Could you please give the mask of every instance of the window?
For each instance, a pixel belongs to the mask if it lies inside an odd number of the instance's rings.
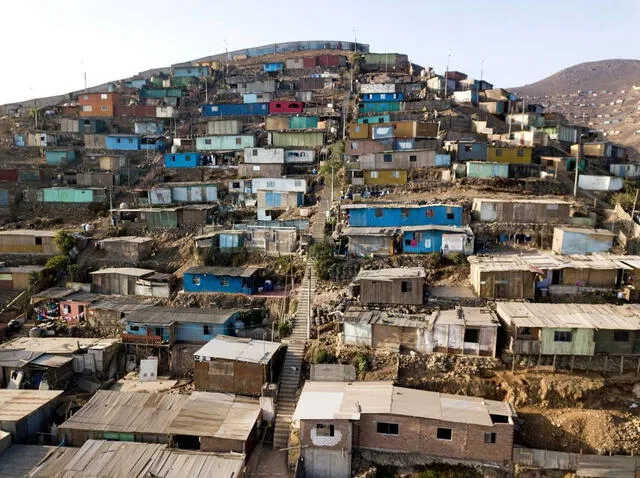
[[[229,285],[229,280],[227,279],[221,279],[220,281],[221,287],[228,287]]]
[[[104,93],[102,93],[100,97],[103,100],[107,100],[108,98],[108,94]]]
[[[412,283],[409,281],[402,281],[401,284],[401,292],[403,293],[407,293],[412,291]]]
[[[404,217],[408,217],[409,215],[409,209],[403,208],[401,211],[401,216]]]
[[[42,238],[40,237],[36,237],[35,240],[35,245],[42,245]]]
[[[258,151],[257,149],[253,149],[252,152],[252,156],[258,156]]]
[[[163,328],[159,327],[155,328],[155,335],[158,336],[162,337],[163,335]]]
[[[206,138],[204,141],[205,144],[207,145],[211,145],[211,140],[210,138]]]
[[[392,154],[384,154],[383,156],[383,160],[385,163],[389,163],[392,162]]]
[[[128,138],[128,142],[129,144],[133,144],[134,140],[133,138]]]
[[[630,336],[629,331],[623,330],[614,330],[613,336],[613,340],[616,342],[628,342]]]
[[[502,155],[502,150],[500,149],[496,149],[495,154],[496,157],[501,157]]]
[[[298,180],[295,180],[294,182],[294,186],[297,187],[301,187],[302,185],[302,181]]]
[[[454,218],[454,213],[452,212],[447,212],[446,217],[449,220],[453,220]]]
[[[572,332],[570,331],[555,331],[554,334],[554,342],[571,342],[572,340]]]
[[[92,112],[92,106],[90,105],[83,105],[83,112]]]
[[[240,182],[232,182],[232,188],[237,189],[241,187],[240,184]]]
[[[63,313],[66,314],[70,314],[71,312],[71,306],[68,304],[64,304],[63,307]]]
[[[237,145],[241,145],[242,143],[242,138],[240,137],[236,137],[235,140],[235,144]]]
[[[452,429],[448,428],[437,428],[436,438],[440,440],[452,440]]]
[[[334,425],[318,424],[316,426],[316,436],[331,437],[335,436],[334,435]]]
[[[429,208],[427,208],[425,213],[426,217],[432,217],[434,216],[434,212],[433,209]]]
[[[484,443],[487,444],[495,444],[496,442],[496,433],[490,432],[485,432],[484,435]]]
[[[523,327],[519,329],[519,335],[524,336],[530,336],[532,335],[531,328],[529,327]]]
[[[417,155],[410,155],[409,157],[409,161],[412,162],[417,162]]]
[[[391,173],[391,177],[396,179],[400,178],[400,171],[392,171]]]
[[[374,213],[375,217],[382,217],[384,214],[384,212],[382,208],[377,208]]]
[[[109,111],[109,106],[107,105],[102,105],[101,107],[101,111]]]
[[[88,100],[89,98],[89,96],[87,95],[83,95],[82,99],[84,100]]]
[[[200,286],[201,281],[200,277],[196,276],[192,276],[192,284]]]
[[[520,149],[518,149],[516,153],[518,158],[519,156],[520,158],[524,157],[524,150]]]
[[[139,326],[137,325],[130,325],[129,328],[130,331],[135,332],[139,331]]]
[[[380,99],[384,99],[382,100],[386,99],[386,94],[382,93],[380,95]]]
[[[119,138],[117,138],[116,141],[118,144],[121,143],[121,139]]]
[[[373,179],[377,179],[379,176],[378,171],[371,171],[370,174],[370,178]]]
[[[390,435],[399,435],[399,424],[393,423],[377,422],[377,433],[381,434]]]
[[[509,419],[508,416],[502,415],[489,414],[492,421],[492,424],[505,423],[509,423]]]
[[[265,187],[270,188],[275,188],[275,181],[267,181],[267,186]]]
[[[480,329],[465,329],[464,338],[464,342],[473,343],[479,343],[479,339]]]
[[[471,152],[473,150],[473,146],[471,145],[465,145],[464,147],[464,151],[467,152]]]
[[[79,315],[80,314],[84,313],[85,309],[85,306],[81,305],[79,305],[78,308]]]
[[[204,325],[203,328],[203,334],[206,335],[210,335],[211,333],[211,327],[208,325]]]

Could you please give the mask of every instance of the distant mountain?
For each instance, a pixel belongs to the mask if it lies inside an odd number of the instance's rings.
[[[630,89],[632,85],[640,85],[640,60],[611,59],[584,63],[569,67],[537,82],[519,87],[509,88],[509,90],[525,96],[537,97],[567,95],[571,93],[576,93],[578,90],[600,92],[604,90],[611,91],[619,91],[623,89]]]

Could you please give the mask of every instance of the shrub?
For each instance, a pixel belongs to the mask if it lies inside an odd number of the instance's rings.
[[[314,353],[314,363],[319,364],[332,364],[337,362],[336,356],[330,351],[323,347],[318,347]]]
[[[50,271],[55,272],[65,271],[69,263],[69,258],[64,255],[56,255],[48,260],[45,265],[44,268]]]
[[[462,265],[466,263],[467,261],[466,256],[461,252],[453,252],[449,254],[448,253],[447,259],[451,264],[458,265]]]
[[[76,282],[78,278],[80,270],[80,266],[77,264],[71,264],[67,266],[67,273],[69,281],[74,282]]]
[[[290,321],[280,321],[277,325],[278,336],[282,339],[291,335],[293,328],[293,323]]]
[[[54,243],[63,255],[69,255],[69,253],[75,244],[75,240],[73,236],[69,231],[61,229],[57,231],[53,239]]]
[[[312,245],[310,249],[310,255],[314,262],[315,272],[321,280],[326,280],[329,278],[331,267],[335,261],[333,247],[327,242],[320,242]]]
[[[359,353],[354,359],[354,365],[356,369],[357,372],[361,374],[364,373],[369,370],[369,358],[366,354],[362,353]]]

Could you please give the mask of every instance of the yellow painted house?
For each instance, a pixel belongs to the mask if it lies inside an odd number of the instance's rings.
[[[408,175],[406,170],[365,170],[363,173],[364,185],[399,185],[406,184]]]
[[[508,146],[506,147],[488,146],[487,157],[487,161],[492,162],[514,164],[531,164],[532,160],[532,148]]]

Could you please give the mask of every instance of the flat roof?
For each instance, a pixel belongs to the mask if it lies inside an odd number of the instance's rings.
[[[144,243],[151,242],[154,240],[148,237],[132,236],[123,236],[119,237],[114,237],[102,239],[97,243],[115,243],[119,242],[138,243]]]
[[[50,237],[54,237],[57,231],[53,230],[43,230],[21,229],[17,229],[15,230],[10,230],[0,231],[0,236],[29,236]]]
[[[61,299],[74,293],[77,292],[77,289],[62,287],[53,287],[40,292],[35,294],[31,297],[32,303],[36,298],[36,300],[57,299]]]
[[[345,209],[378,209],[382,208],[405,209],[416,209],[428,207],[450,207],[461,208],[464,206],[453,204],[445,204],[439,203],[425,204],[393,203],[379,203],[372,202],[368,203],[343,204],[341,207]]]
[[[430,328],[437,324],[460,325],[466,327],[499,327],[499,322],[496,316],[488,307],[461,307],[451,310],[435,311],[430,314],[409,314],[390,311],[371,310],[358,306],[350,306],[344,313],[343,319],[344,323],[361,323],[386,325],[402,327],[425,328]]]
[[[282,344],[278,342],[265,341],[248,338],[241,338],[222,335],[218,335],[194,353],[194,356],[206,359],[217,358],[245,362],[261,364],[267,364],[276,352],[281,348]]]
[[[398,279],[423,278],[426,277],[425,269],[421,267],[405,267],[401,268],[391,268],[383,269],[365,270],[361,269],[354,280],[356,281],[364,279],[368,280],[385,281],[390,281]]]
[[[258,400],[227,394],[207,392],[194,392],[190,395],[174,393],[119,392],[115,391],[99,390],[79,411],[60,426],[60,430],[71,430],[102,431],[124,433],[142,433],[164,435],[170,434],[204,436],[231,439],[247,439],[260,414],[260,405]]]
[[[120,311],[121,312],[128,312],[147,308],[157,304],[157,300],[146,298],[144,299],[139,297],[129,296],[105,295],[93,303],[91,307],[94,310],[99,309]]]
[[[640,256],[626,256],[601,254],[583,255],[555,255],[542,253],[540,254],[526,254],[522,255],[512,254],[505,254],[470,256],[468,260],[470,264],[485,272],[510,271],[522,271],[541,272],[545,270],[557,270],[569,268],[599,270],[630,270],[634,268],[631,264],[640,262]]]
[[[517,416],[511,404],[487,399],[411,389],[393,386],[393,382],[326,382],[306,381],[294,413],[294,420],[358,420],[362,414],[386,414],[431,419],[459,423],[494,426],[490,415],[500,415],[508,417],[509,424],[513,424],[513,417]]]
[[[87,440],[81,448],[59,447],[54,449],[45,457],[41,457],[30,477],[35,478],[90,478],[111,476],[116,477],[143,478],[151,477],[180,478],[187,476],[191,478],[237,478],[241,474],[245,461],[245,454],[220,454],[195,451],[172,449],[162,444],[155,444],[98,440]]]
[[[118,274],[130,276],[141,277],[155,272],[155,270],[130,267],[123,267],[119,268],[105,268],[89,273],[93,275],[108,274]]]
[[[549,198],[530,199],[520,198],[515,197],[511,199],[491,198],[474,198],[473,202],[476,203],[477,202],[510,203],[527,203],[550,204],[573,204],[570,202],[565,200]]]
[[[565,232],[570,232],[579,234],[592,235],[596,235],[612,237],[616,237],[616,234],[606,229],[588,228],[581,227],[561,226],[556,226],[553,231],[558,230]]]
[[[518,327],[549,328],[577,328],[611,330],[640,330],[640,308],[633,305],[587,304],[558,304],[536,303],[506,302],[497,302],[497,313],[506,324]]]
[[[33,265],[23,265],[25,266],[7,267],[0,267],[0,273],[14,274],[15,273],[31,274],[33,272],[39,272],[45,269],[43,266]]]
[[[375,236],[392,237],[398,232],[399,228],[371,227],[349,227],[343,230],[343,235],[348,236]]]
[[[178,322],[197,323],[223,324],[241,310],[239,309],[227,309],[187,308],[153,306],[130,312],[125,315],[125,321],[146,324],[170,324]]]
[[[196,266],[184,271],[184,275],[188,273],[193,274],[206,274],[218,276],[241,277],[251,277],[263,268],[257,267],[224,267],[202,266]]]
[[[0,344],[0,352],[13,351],[25,351],[35,353],[63,354],[72,354],[81,349],[102,348],[111,346],[120,343],[120,339],[97,338],[54,337],[21,337],[5,343]]]
[[[0,389],[0,422],[15,422],[23,419],[27,417],[60,396],[65,391],[53,390],[38,390],[16,389]]]

